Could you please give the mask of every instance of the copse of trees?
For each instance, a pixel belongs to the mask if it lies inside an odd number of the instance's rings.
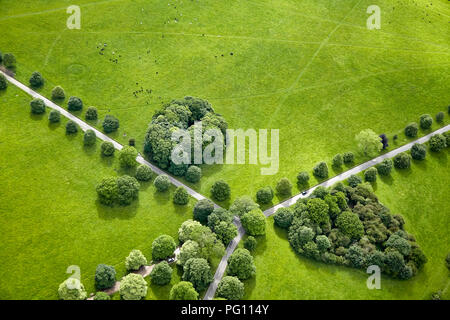
[[[107,265],[103,264],[99,264],[96,269],[95,276],[95,285],[98,290],[102,290],[110,288],[115,285],[116,279],[116,272],[114,267],[112,266]]]
[[[59,111],[54,109],[52,109],[49,114],[48,119],[50,123],[56,123],[60,122],[61,116]]]
[[[397,154],[394,158],[394,167],[398,169],[406,169],[410,167],[411,161],[411,156],[408,154],[404,152]]]
[[[161,235],[154,240],[152,244],[152,258],[154,261],[161,260],[165,259],[173,255],[176,247],[176,244],[174,240],[171,236],[167,235]]]
[[[185,188],[181,186],[175,190],[173,197],[173,203],[179,205],[184,205],[188,204],[189,200],[189,195]]]
[[[33,72],[29,80],[30,86],[34,88],[38,88],[43,86],[44,84],[44,79],[40,73],[36,71],[34,72]]]
[[[101,145],[101,154],[104,156],[108,157],[113,155],[115,151],[115,150],[114,146],[112,142],[104,141]]]
[[[320,179],[324,179],[328,177],[328,167],[326,163],[324,162],[320,162],[313,168],[313,172],[314,176]]]
[[[271,202],[274,196],[274,193],[271,187],[269,185],[258,190],[256,196],[257,202],[261,203],[262,204],[267,204]]]
[[[229,186],[226,182],[222,180],[217,180],[213,185],[211,189],[211,193],[212,197],[219,201],[224,201],[230,198],[231,190]]]
[[[429,114],[425,114],[420,117],[420,127],[425,130],[431,128],[433,122],[433,118]]]
[[[30,102],[31,112],[32,113],[37,115],[45,113],[46,107],[44,101],[41,99],[38,98],[34,99]]]
[[[98,113],[97,108],[96,108],[92,106],[88,108],[85,115],[85,119],[89,121],[94,121],[98,119]]]
[[[197,258],[201,257],[199,244],[195,241],[191,240],[186,240],[188,241],[184,242],[180,249],[180,253],[179,253],[177,261],[177,265],[182,266],[190,259],[193,258]]]
[[[108,177],[103,179],[96,187],[99,202],[107,206],[112,206],[116,204],[124,205],[125,206],[131,204],[138,196],[140,186],[138,182],[135,178],[125,175],[117,178],[115,177]]]
[[[52,100],[58,101],[59,100],[64,100],[65,98],[65,93],[64,89],[60,86],[57,86],[52,89],[52,91],[51,96]]]
[[[102,123],[103,131],[108,134],[109,133],[111,133],[115,131],[119,128],[119,120],[115,117],[111,115],[106,115]]]
[[[156,177],[153,183],[158,192],[165,192],[169,189],[171,184],[170,180],[168,176],[164,174],[163,174]]]
[[[417,143],[416,143],[412,146],[411,151],[411,155],[413,159],[418,160],[424,160],[426,156],[426,153],[427,151],[425,146],[421,144]]]
[[[232,214],[237,216],[241,218],[246,213],[253,210],[254,209],[258,209],[259,205],[255,203],[251,197],[247,196],[242,196],[237,198],[236,198],[230,207],[230,211]]]
[[[74,134],[78,132],[78,126],[74,121],[70,120],[68,120],[66,124],[66,134],[71,135],[69,134]]]
[[[208,224],[207,222],[208,227],[212,230],[225,246],[237,235],[237,227],[233,223],[233,217],[230,212],[222,208],[216,208],[207,218]]]
[[[284,177],[279,180],[276,186],[276,192],[281,195],[283,196],[287,196],[291,194],[292,189],[292,185],[288,178]]]
[[[446,141],[448,140],[441,134],[435,134],[430,138],[429,143],[430,150],[434,152],[439,152],[445,148],[447,147]]]
[[[68,110],[71,111],[78,111],[82,110],[83,104],[82,100],[80,98],[73,96],[71,96],[68,101]]]
[[[4,75],[0,73],[0,90],[5,90],[7,88],[8,84],[8,83],[5,76]]]
[[[93,129],[89,129],[85,131],[83,138],[83,142],[85,146],[91,146],[95,144],[96,140],[96,136],[95,131],[91,130]]]

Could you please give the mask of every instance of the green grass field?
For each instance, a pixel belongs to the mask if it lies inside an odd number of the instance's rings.
[[[58,126],[48,125],[47,114],[41,117],[32,116],[29,111],[29,97],[14,87],[9,87],[6,93],[1,93],[0,124],[0,234],[0,278],[0,298],[5,299],[58,299],[57,288],[69,275],[65,273],[68,266],[77,264],[81,269],[81,280],[88,292],[93,292],[95,268],[99,262],[115,266],[118,280],[125,274],[125,258],[133,248],[139,249],[151,260],[151,242],[161,234],[168,234],[177,239],[177,231],[182,222],[192,217],[193,198],[187,206],[175,206],[172,202],[173,187],[169,193],[158,194],[151,182],[142,184],[138,201],[127,207],[106,208],[97,202],[95,187],[102,177],[122,173],[116,158],[106,159],[101,157],[99,140],[94,148],[83,148],[81,132],[74,137],[65,136],[64,121]],[[169,286],[161,288],[150,286],[147,299],[168,298]]]
[[[145,131],[153,113],[162,103],[188,95],[205,98],[227,119],[230,128],[280,129],[280,169],[276,176],[261,176],[259,165],[228,165],[204,167],[205,177],[194,188],[207,196],[213,182],[222,178],[231,184],[233,198],[245,194],[254,195],[260,187],[274,184],[280,178],[286,176],[294,183],[298,171],[311,170],[315,163],[324,160],[330,162],[334,154],[355,149],[354,135],[368,127],[379,133],[385,133],[390,137],[401,132],[407,123],[418,120],[420,115],[426,113],[433,115],[447,107],[450,96],[448,88],[450,70],[448,40],[450,8],[446,0],[432,1],[419,0],[410,2],[386,0],[378,1],[382,17],[381,30],[366,30],[367,7],[373,3],[368,0],[336,1],[316,0],[294,1],[236,1],[232,4],[209,0],[163,2],[143,0],[79,1],[82,18],[81,30],[67,30],[65,8],[72,3],[60,0],[36,1],[2,1],[0,21],[3,36],[0,40],[0,51],[15,53],[18,59],[17,78],[26,82],[33,71],[39,70],[48,82],[41,92],[48,96],[53,86],[62,84],[67,94],[82,97],[86,106],[98,106],[101,116],[109,112],[121,120],[121,128],[113,137],[124,143],[130,138],[136,138],[138,147],[142,147]],[[142,88],[144,92],[135,97],[133,92]]]
[[[450,299],[450,283],[449,272],[445,265],[445,258],[449,250],[450,217],[448,215],[448,177],[444,175],[450,168],[448,149],[439,154],[430,153],[423,162],[414,161],[411,169],[406,171],[395,170],[389,178],[378,179],[374,188],[381,202],[391,209],[392,214],[400,214],[405,218],[407,231],[415,236],[428,259],[428,263],[413,279],[402,281],[382,276],[381,290],[368,290],[365,284],[369,275],[358,269],[327,265],[296,255],[289,245],[286,231],[274,226],[272,217],[268,221],[268,232],[266,238],[261,239],[255,254],[256,278],[246,281],[246,299],[416,299],[431,299],[431,293],[442,290],[442,299]]]

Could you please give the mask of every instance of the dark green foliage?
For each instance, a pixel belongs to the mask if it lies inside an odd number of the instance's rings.
[[[211,193],[212,197],[219,201],[224,201],[230,198],[231,191],[229,186],[226,182],[222,180],[217,180],[213,185],[211,189]]]
[[[50,123],[56,123],[60,122],[60,120],[61,116],[59,111],[57,110],[52,109],[49,114],[49,115],[48,119]]]
[[[343,211],[338,217],[336,221],[336,225],[343,234],[347,236],[351,239],[360,239],[364,233],[364,228],[362,223],[357,215],[349,211]]]
[[[411,246],[407,239],[404,238],[395,233],[390,236],[388,240],[384,244],[386,248],[392,248],[396,250],[402,254],[403,256],[407,256],[410,254],[411,250]]]
[[[152,258],[154,261],[157,260],[162,260],[167,258],[173,255],[176,247],[176,244],[174,240],[171,236],[167,235],[161,235],[153,241],[152,246]]]
[[[83,142],[85,146],[91,146],[95,144],[96,140],[96,136],[95,131],[89,129],[85,131],[83,138]]]
[[[429,129],[431,127],[433,122],[433,118],[428,114],[425,114],[420,117],[420,127],[423,129]]]
[[[142,164],[137,167],[135,176],[138,181],[147,181],[151,180],[153,176],[153,172],[149,166]]]
[[[106,115],[102,123],[103,131],[106,133],[111,133],[115,131],[119,128],[119,120],[115,117],[111,115]]]
[[[184,205],[188,204],[189,200],[189,196],[188,193],[185,188],[180,186],[175,191],[173,197],[173,203],[179,205]]]
[[[180,282],[173,286],[171,290],[170,291],[169,299],[172,300],[197,300],[198,298],[198,294],[196,290],[194,288],[191,282],[184,281],[180,281]]]
[[[120,205],[128,205],[132,203],[132,201],[138,198],[138,195],[140,186],[137,180],[133,177],[126,175],[117,178],[117,189],[118,187],[117,196],[117,200]]]
[[[102,290],[110,288],[115,285],[116,279],[116,272],[114,267],[112,266],[107,265],[103,264],[99,264],[96,269],[95,276],[95,285],[98,290]]]
[[[306,184],[308,182],[310,178],[308,172],[304,171],[302,172],[300,172],[297,176],[297,180],[298,184]]]
[[[192,183],[196,183],[199,181],[200,181],[202,174],[201,168],[193,165],[187,169],[185,176],[186,180]]]
[[[8,83],[5,76],[4,75],[0,73],[0,90],[3,90],[7,88],[8,84]]]
[[[325,198],[325,196],[329,194],[329,192],[326,188],[322,186],[317,186],[319,187],[315,188],[312,194],[312,196],[323,199]]]
[[[446,257],[445,262],[446,262],[446,266],[450,271],[450,252],[449,252]]]
[[[314,176],[320,179],[324,179],[328,177],[328,167],[326,163],[324,162],[320,162],[320,163],[316,165],[313,169],[313,172]]]
[[[343,158],[341,154],[337,154],[333,157],[332,162],[332,166],[336,168],[338,168],[342,166],[343,162]]]
[[[355,187],[359,184],[362,183],[362,179],[358,176],[356,175],[352,175],[348,178],[347,182],[348,181],[349,186],[354,187]]]
[[[417,143],[415,143],[411,149],[411,155],[413,159],[418,160],[424,160],[426,156],[426,153],[427,151],[425,146],[421,144]]]
[[[265,235],[266,231],[266,219],[264,215],[260,209],[254,209],[251,211],[246,213],[241,217],[241,221],[243,226],[245,230],[249,235],[256,236],[260,236]]]
[[[229,300],[241,300],[244,295],[244,285],[238,278],[230,276],[226,276],[224,277],[223,277],[218,286],[217,291],[217,296]]]
[[[259,207],[259,205],[254,202],[250,197],[246,196],[241,196],[243,197],[236,198],[230,207],[230,212],[234,215],[241,217],[246,213],[254,209],[260,208]]]
[[[435,117],[436,118],[436,122],[440,123],[443,122],[445,116],[444,112],[440,111],[442,112],[438,112]]]
[[[392,170],[393,166],[393,162],[391,159],[387,158],[388,159],[384,159],[381,163],[377,165],[377,170],[380,175],[385,175],[383,176],[389,175]]]
[[[442,134],[445,137],[446,141],[446,146],[449,147],[450,147],[450,131],[447,131]]]
[[[313,222],[319,225],[325,225],[329,223],[329,216],[328,214],[329,208],[326,202],[323,200],[319,198],[312,198],[314,199],[310,199],[307,203],[307,208],[306,217],[309,219]]]
[[[200,258],[190,258],[185,264],[183,268],[183,274],[182,278],[184,281],[188,281],[192,283],[194,287],[197,291],[201,291],[207,288],[212,281],[213,277],[211,273],[210,267],[206,259]]]
[[[78,132],[78,126],[74,121],[70,120],[66,122],[66,134],[74,134]]]
[[[111,300],[111,298],[107,293],[100,291],[96,293],[94,297],[94,300]]]
[[[266,204],[271,202],[274,196],[274,193],[271,187],[270,186],[266,186],[257,191],[256,198],[259,203]]]
[[[429,143],[430,150],[434,152],[439,152],[445,148],[447,147],[446,140],[448,139],[441,134],[435,134],[430,138]]]
[[[411,156],[408,154],[404,152],[397,154],[394,158],[394,164],[395,168],[400,169],[406,169],[410,167],[411,160]]]
[[[250,278],[254,276],[256,272],[256,266],[255,268],[253,257],[247,249],[237,248],[231,255],[228,259],[228,263],[227,272],[228,275],[235,276],[241,280],[245,280]]]
[[[246,240],[244,242],[244,246],[247,250],[252,251],[254,251],[256,248],[257,244],[257,240],[252,236],[248,236]]]
[[[221,221],[215,225],[213,231],[222,242],[226,247],[230,241],[235,237],[237,236],[237,228],[234,224],[230,222]]]
[[[3,60],[3,55],[1,51],[0,52],[0,64],[2,64]]]
[[[52,93],[51,94],[52,100],[64,100],[65,98],[65,93],[64,89],[60,86],[57,86],[52,89]]]
[[[345,257],[347,258],[352,266],[356,268],[363,268],[366,264],[366,259],[367,259],[365,251],[359,246],[355,244],[351,246],[350,247]]]
[[[212,211],[212,213],[207,216],[208,227],[212,230],[214,231],[214,227],[219,223],[223,221],[224,222],[230,223],[233,221],[233,217],[231,213],[225,209],[221,208],[217,208]]]
[[[86,110],[85,119],[90,121],[94,121],[98,119],[98,113],[97,108],[91,106]]]
[[[38,88],[43,86],[44,84],[44,79],[40,73],[36,71],[37,72],[33,72],[29,80],[30,86],[34,88]]]
[[[364,173],[364,177],[365,181],[370,182],[375,182],[377,178],[377,174],[378,172],[376,168],[374,167],[369,167]]]
[[[288,229],[292,223],[294,216],[292,209],[288,207],[289,208],[284,208],[282,207],[277,210],[274,216],[274,221],[277,226],[284,229]]]
[[[82,110],[83,104],[81,99],[73,96],[69,98],[68,103],[68,110],[71,111],[78,111]]]
[[[349,164],[353,162],[354,160],[354,154],[351,152],[347,152],[343,154],[343,161],[344,163]]]
[[[104,141],[101,145],[101,154],[108,157],[113,155],[115,151],[115,149],[113,143],[111,142]]]
[[[169,188],[171,184],[170,180],[168,176],[164,174],[157,176],[153,183],[156,189],[160,192],[166,192]]]
[[[30,103],[31,109],[31,113],[36,114],[41,114],[45,113],[46,107],[44,101],[41,99],[33,99]]]
[[[418,124],[414,122],[413,122],[409,124],[405,127],[405,135],[408,137],[416,137],[418,132]]]
[[[276,189],[277,193],[283,196],[286,196],[291,194],[292,186],[291,182],[287,179],[289,178],[283,178],[279,180],[276,186]]]
[[[125,168],[131,168],[136,166],[137,165],[136,158],[138,154],[138,152],[134,147],[128,146],[124,146],[119,152],[119,160],[120,166],[124,167]]]
[[[214,204],[211,200],[207,199],[204,199],[200,200],[195,204],[193,212],[194,218],[196,220],[205,225],[208,221],[208,217],[214,210]]]
[[[113,206],[116,201],[117,201],[118,191],[117,182],[115,177],[107,177],[109,178],[105,178],[97,185],[96,189],[99,201],[101,203],[108,206]]]
[[[161,286],[169,284],[172,278],[173,269],[170,266],[167,262],[168,261],[162,261],[154,266],[150,274],[151,282],[153,284],[159,285]]]
[[[11,69],[15,68],[16,64],[16,60],[15,56],[11,53],[5,53],[3,56],[3,63],[6,68]]]

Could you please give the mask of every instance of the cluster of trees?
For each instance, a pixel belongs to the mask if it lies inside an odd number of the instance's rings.
[[[124,206],[129,205],[138,198],[139,191],[140,187],[139,182],[133,177],[126,175],[119,177],[108,177],[103,179],[96,187],[99,202],[107,206],[114,206],[115,204],[124,205]]]
[[[230,207],[230,212],[240,218],[242,225],[248,235],[253,236],[264,236],[266,233],[266,219],[258,204],[255,203],[249,196],[243,196],[236,199]]]
[[[202,134],[207,130],[219,130],[224,136],[228,125],[224,118],[215,112],[209,102],[200,98],[186,97],[182,99],[174,100],[155,113],[147,130],[145,138],[144,151],[146,155],[162,169],[166,169],[175,176],[185,176],[187,180],[193,183],[197,182],[201,176],[201,172],[197,166],[193,169],[187,164],[175,164],[171,158],[172,152],[178,141],[172,141],[172,133],[180,129],[189,131],[192,139],[191,147],[192,151],[199,141],[194,141],[194,129],[197,121],[201,121],[202,125]],[[190,163],[194,163],[194,152],[191,152],[191,159]],[[226,189],[224,194],[220,193],[219,198],[226,196]],[[203,143],[202,150],[207,146]],[[225,147],[225,141],[222,142]]]
[[[280,208],[273,217],[276,225],[287,230],[290,244],[297,253],[319,261],[331,264],[343,265],[362,269],[372,265],[378,265],[382,272],[401,279],[408,279],[415,275],[427,260],[414,238],[404,230],[404,219],[399,215],[394,215],[379,202],[370,185],[360,180],[349,186],[339,183],[331,188],[317,187],[309,199],[299,199],[295,205],[289,208]]]

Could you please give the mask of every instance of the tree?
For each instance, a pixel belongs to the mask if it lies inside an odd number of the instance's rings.
[[[69,98],[68,103],[68,110],[71,111],[78,111],[82,110],[83,104],[81,99],[73,96]]]
[[[64,89],[60,86],[57,86],[52,89],[52,91],[51,96],[52,100],[64,100],[65,98],[65,93]]]
[[[381,163],[377,165],[377,170],[380,175],[385,175],[383,176],[389,175],[393,167],[393,163],[391,159],[387,158],[388,159],[384,159]]]
[[[186,240],[188,241],[184,242],[180,250],[180,252],[178,256],[177,263],[178,265],[183,266],[186,262],[187,261],[192,258],[199,258],[200,256],[200,248],[197,242],[192,240]]]
[[[340,168],[342,166],[343,162],[343,158],[341,154],[337,154],[333,157],[332,162],[332,166],[336,168]]]
[[[85,146],[91,146],[95,144],[96,140],[96,136],[95,131],[91,130],[93,129],[89,129],[85,131],[83,139],[83,142]]]
[[[154,261],[157,260],[162,260],[167,258],[173,255],[176,247],[176,244],[174,240],[171,236],[167,235],[161,235],[154,240],[152,244],[152,258]]]
[[[411,155],[413,159],[418,160],[424,160],[426,156],[426,153],[427,151],[425,146],[421,144],[417,143],[416,143],[412,146],[411,151]]]
[[[364,227],[357,214],[353,213],[349,211],[343,211],[338,217],[336,221],[336,225],[343,234],[353,239],[359,239],[363,236],[364,232]]]
[[[193,287],[192,283],[184,281],[180,281],[180,282],[173,286],[171,290],[170,291],[169,299],[172,300],[198,300],[198,295],[197,291]]]
[[[233,238],[237,236],[238,232],[237,233],[237,228],[233,223],[224,221],[220,221],[220,222],[216,224],[213,231],[222,242],[224,245],[228,245],[228,244]]]
[[[196,183],[199,181],[200,181],[202,174],[201,168],[193,165],[189,167],[186,172],[185,177],[187,181],[192,183]]]
[[[213,186],[211,188],[211,194],[216,200],[220,201],[224,201],[230,198],[230,186],[225,181],[221,180],[214,182]]]
[[[322,186],[318,186],[317,189],[316,187],[312,193],[313,196],[319,198],[324,199],[326,195],[330,194],[329,193],[328,189]]]
[[[386,248],[392,248],[396,250],[401,253],[404,257],[409,256],[409,255],[411,251],[411,246],[408,240],[394,233],[389,238],[385,243]]]
[[[313,169],[313,173],[316,178],[320,179],[324,179],[328,177],[328,167],[326,163],[324,162],[319,162]]]
[[[442,112],[438,112],[435,117],[436,118],[436,122],[440,123],[443,122],[445,116],[444,112],[440,111]]]
[[[120,283],[119,292],[122,299],[127,300],[140,300],[147,295],[147,283],[141,274],[131,273],[122,278]]]
[[[254,209],[244,214],[241,219],[242,224],[245,230],[249,235],[256,236],[265,235],[266,231],[266,220],[264,215],[260,209],[258,208],[259,209]]]
[[[253,199],[248,196],[241,196],[243,197],[236,198],[230,207],[230,212],[234,215],[241,217],[246,213],[254,209],[260,208],[259,207],[259,205],[254,202]]]
[[[109,288],[110,288],[115,285],[116,279],[116,272],[114,267],[112,266],[107,265],[103,264],[99,264],[96,269],[95,276],[95,285],[98,290],[103,290]]]
[[[450,252],[449,252],[446,257],[445,262],[446,260],[446,266],[450,271]]]
[[[370,129],[367,129],[360,132],[355,138],[357,142],[359,151],[366,157],[373,157],[379,153],[382,149],[383,145],[379,136],[374,132]]]
[[[215,208],[212,213],[208,215],[207,219],[208,223],[207,223],[209,228],[214,231],[215,231],[215,227],[218,223],[223,222],[230,223],[233,221],[233,217],[231,213],[228,211],[222,208]]]
[[[187,281],[191,282],[196,290],[199,291],[206,289],[213,279],[211,272],[210,267],[206,259],[200,258],[192,258],[187,261],[183,267],[183,275],[182,277],[183,281]]]
[[[413,122],[409,124],[405,127],[405,135],[408,137],[416,137],[418,132],[418,124],[414,122]]]
[[[384,150],[389,146],[388,141],[388,139],[386,135],[385,134],[381,134],[379,137],[381,140],[382,145],[382,149]]]
[[[425,130],[430,128],[431,127],[433,122],[433,118],[428,114],[425,114],[420,117],[420,127]]]
[[[406,169],[410,167],[411,157],[410,155],[404,152],[397,154],[394,158],[394,164],[395,168],[400,169]]]
[[[11,53],[5,53],[3,57],[3,62],[4,66],[8,69],[14,69],[16,65],[16,60],[15,56]]]
[[[288,229],[292,223],[294,216],[292,209],[289,207],[282,207],[277,210],[274,216],[274,221],[277,226],[284,229]]]
[[[7,88],[8,84],[8,83],[5,76],[4,75],[0,73],[0,90],[5,90]]]
[[[111,298],[107,293],[100,291],[96,293],[94,297],[94,300],[111,300]]]
[[[266,186],[257,191],[256,198],[258,203],[266,204],[271,202],[274,196],[274,193],[271,187],[270,186]]]
[[[198,221],[203,224],[206,224],[208,220],[208,216],[214,211],[214,204],[211,200],[207,199],[202,199],[197,202],[194,207],[193,213],[194,219]]]
[[[85,119],[89,121],[94,121],[98,119],[98,113],[97,108],[96,108],[92,106],[88,108],[85,115]]]
[[[256,248],[257,244],[257,240],[252,236],[248,236],[246,240],[244,242],[244,246],[247,250],[252,251],[254,251]]]
[[[52,109],[49,114],[49,115],[48,119],[50,123],[56,123],[60,122],[60,112],[58,110]]]
[[[102,123],[102,126],[105,133],[111,133],[115,131],[119,128],[119,120],[115,117],[111,115],[106,115]]]
[[[113,206],[113,205],[117,200],[118,194],[118,190],[117,181],[115,177],[106,177],[108,178],[103,178],[103,180],[97,185],[96,189],[99,201],[101,203],[108,206]]]
[[[34,72],[33,72],[29,80],[30,86],[34,88],[38,88],[44,85],[44,79],[40,73],[36,71]]]
[[[369,167],[364,173],[364,177],[365,181],[370,182],[375,182],[377,178],[377,174],[378,172],[377,168],[373,167]]]
[[[236,277],[230,276],[226,276],[222,278],[222,279],[219,283],[217,290],[217,296],[220,297],[224,298],[228,300],[241,300],[244,295],[244,284]]]
[[[188,204],[189,200],[189,195],[185,188],[180,186],[175,190],[173,198],[173,203],[179,205],[184,205]]]
[[[135,176],[138,181],[147,181],[151,180],[153,176],[153,172],[149,166],[142,164],[137,167],[137,168]]]
[[[41,114],[45,113],[46,107],[44,101],[41,99],[35,98],[37,99],[33,99],[30,103],[31,109],[31,113],[36,114]]]
[[[351,245],[347,252],[345,256],[349,261],[352,266],[356,268],[363,268],[366,264],[367,259],[366,255],[364,251],[361,247],[356,244],[352,244],[354,245]]]
[[[449,147],[450,147],[450,131],[447,131],[443,133],[444,138],[445,136],[446,142],[446,146]]]
[[[140,267],[147,264],[147,260],[140,250],[135,249],[131,251],[128,257],[126,258],[125,263],[126,269],[129,271],[135,271],[140,269]]]
[[[289,178],[281,178],[278,182],[276,186],[276,192],[281,195],[284,196],[290,195],[291,194],[292,186],[291,182],[287,179]]]
[[[169,284],[172,278],[173,269],[170,266],[167,261],[162,261],[154,266],[150,274],[151,282],[157,285],[163,286]]]
[[[101,154],[108,157],[113,155],[115,151],[115,150],[114,146],[112,142],[104,141],[101,145]]]
[[[119,162],[122,167],[129,168],[135,167],[137,165],[136,158],[138,154],[138,152],[134,147],[128,146],[124,146],[119,152]]]
[[[324,252],[330,248],[331,246],[331,244],[328,238],[324,235],[318,235],[316,238],[317,247],[320,252]]]
[[[167,175],[163,174],[157,176],[153,183],[158,192],[163,192],[167,191],[170,187],[171,183],[169,178]]]
[[[68,120],[66,124],[66,134],[74,134],[78,132],[78,126],[74,121],[70,120]]]
[[[353,162],[354,160],[354,154],[351,152],[347,152],[343,154],[343,161],[344,163],[349,164]]]
[[[227,275],[229,275],[238,277],[241,280],[245,280],[250,278],[254,276],[256,272],[256,266],[255,268],[253,257],[247,249],[237,248],[231,255],[228,259]]]
[[[310,178],[308,172],[304,171],[302,172],[300,172],[297,176],[297,180],[298,184],[303,185],[303,184],[307,184]]]
[[[117,198],[119,205],[131,205],[132,201],[138,198],[139,191],[140,187],[139,182],[133,177],[126,175],[117,178],[117,189],[118,187]]]
[[[441,134],[435,134],[430,138],[429,143],[430,150],[434,152],[439,152],[445,148],[446,148],[446,138]]]
[[[307,217],[312,221],[318,224],[319,225],[325,225],[329,223],[329,216],[328,214],[329,208],[326,202],[323,200],[319,198],[312,198],[314,199],[310,199],[307,203],[307,210],[306,217]]]
[[[87,294],[83,285],[78,279],[70,277],[60,284],[58,290],[59,298],[63,300],[84,300],[87,298]]]

